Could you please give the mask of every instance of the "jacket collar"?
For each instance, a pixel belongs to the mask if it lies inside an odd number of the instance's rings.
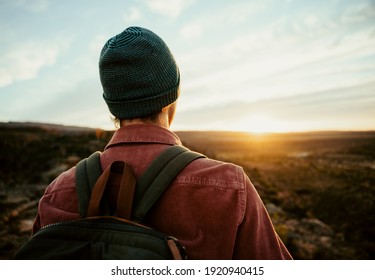
[[[106,149],[112,146],[121,144],[134,143],[155,143],[171,145],[182,145],[181,141],[177,135],[168,129],[157,125],[141,124],[137,124],[133,125],[129,125],[116,130],[114,134],[109,142],[105,148]]]

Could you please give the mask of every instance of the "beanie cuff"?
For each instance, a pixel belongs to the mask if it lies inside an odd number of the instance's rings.
[[[142,99],[132,100],[111,100],[106,97],[105,93],[103,93],[103,97],[112,115],[120,119],[130,119],[139,118],[156,113],[160,111],[165,107],[173,103],[178,99],[179,95],[179,82],[176,87],[172,89],[155,96],[150,97]]]

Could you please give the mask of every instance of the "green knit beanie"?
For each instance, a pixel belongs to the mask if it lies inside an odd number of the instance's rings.
[[[140,27],[129,27],[121,33],[108,40],[101,51],[99,62],[99,69],[101,82],[103,89],[103,97],[111,113],[116,117],[122,119],[129,119],[143,117],[157,112],[166,106],[176,101],[179,93],[180,75],[178,67],[172,54],[168,47],[162,39],[151,31]]]

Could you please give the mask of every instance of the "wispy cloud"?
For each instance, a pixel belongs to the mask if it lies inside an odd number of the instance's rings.
[[[39,71],[44,67],[50,66],[54,64],[59,54],[62,49],[62,45],[52,42],[39,42],[31,41],[21,44],[15,44],[9,45],[7,50],[3,51],[0,55],[0,87],[6,86],[18,81],[26,80],[34,78],[38,75]]]
[[[157,0],[147,0],[146,3],[148,6],[152,11],[164,16],[172,18],[177,18],[183,11],[185,9],[191,5],[192,3],[193,5],[194,0],[175,0],[171,1]]]
[[[179,34],[183,40],[188,41],[193,39],[197,39],[203,34],[208,36],[222,30],[222,37],[231,40],[232,38],[231,34],[228,34],[228,26],[242,24],[258,13],[260,13],[266,8],[266,4],[262,2],[238,2],[235,1],[226,3],[225,9],[215,10],[215,7],[212,7],[212,10],[207,11],[207,14],[201,15],[198,17],[192,18],[180,28]]]
[[[125,22],[128,23],[132,23],[138,21],[142,18],[142,14],[139,8],[135,7],[129,7],[125,12],[123,16]]]
[[[317,92],[312,92],[302,95],[267,99],[249,102],[243,101],[232,101],[218,105],[207,105],[203,107],[190,108],[186,110],[180,108],[177,113],[176,120],[184,130],[184,124],[194,123],[197,129],[243,129],[247,127],[251,131],[252,122],[266,121],[265,125],[275,131],[287,131],[313,129],[354,129],[371,129],[371,122],[375,117],[375,113],[373,109],[375,106],[375,97],[373,93],[375,90],[375,80],[373,82],[352,86]],[[342,119],[348,120],[343,123]],[[360,110],[361,114],[357,114]],[[227,124],[231,124],[230,128]]]
[[[355,4],[347,8],[341,17],[342,22],[351,23],[355,23],[362,22],[368,20],[374,20],[375,18],[375,5],[374,1],[370,1],[363,3]]]
[[[7,1],[7,3],[0,3],[3,4],[10,5],[19,8],[21,8],[28,11],[33,13],[37,13],[46,12],[48,9],[49,5],[49,1],[47,0],[15,0],[11,1]]]
[[[202,35],[203,31],[203,29],[202,25],[196,22],[191,22],[193,23],[189,23],[183,26],[179,33],[182,38],[187,41],[189,40],[193,40],[198,38]]]
[[[234,98],[241,100],[253,100],[284,96],[304,94],[308,91],[316,91],[327,90],[338,87],[349,86],[370,81],[375,73],[375,65],[371,66],[366,58],[371,56],[374,52],[373,47],[375,43],[374,29],[370,27],[345,33],[341,32],[343,25],[329,25],[327,20],[318,18],[311,13],[300,18],[306,33],[302,33],[289,29],[294,26],[294,22],[282,18],[276,19],[255,31],[248,31],[221,44],[190,52],[181,58],[181,62],[185,77],[185,89],[191,96],[192,100],[198,98],[204,102],[214,102],[218,104]],[[197,104],[193,100],[190,104]]]

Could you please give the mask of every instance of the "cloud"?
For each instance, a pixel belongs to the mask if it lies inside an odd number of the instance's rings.
[[[231,40],[231,34],[233,30],[227,30],[228,26],[233,26],[240,25],[240,26],[250,20],[254,16],[260,13],[266,9],[266,4],[257,2],[241,2],[231,1],[233,2],[228,2],[219,10],[215,10],[215,7],[211,8],[208,13],[195,18],[191,18],[188,22],[183,25],[179,32],[179,34],[183,40],[187,41],[196,39],[200,37],[204,31],[208,35],[217,33],[218,31],[222,31],[221,37]]]
[[[142,15],[140,11],[137,7],[129,7],[125,13],[124,13],[123,17],[125,22],[128,23],[139,21],[142,17]]]
[[[188,23],[184,25],[180,31],[180,35],[183,39],[187,41],[196,39],[200,37],[203,31],[202,25],[196,22],[191,22],[193,23]]]
[[[314,15],[309,15],[311,16],[307,16],[304,21],[304,22],[308,27],[312,27],[316,26],[318,22],[318,18]]]
[[[251,128],[251,122],[263,120],[268,122],[269,129],[279,131],[285,131],[317,129],[369,129],[373,128],[373,120],[375,116],[373,109],[375,106],[375,97],[373,93],[375,90],[375,81],[350,87],[338,88],[324,91],[312,92],[307,94],[292,96],[260,100],[248,102],[239,100],[223,102],[220,104],[214,104],[185,109],[181,106],[184,101],[181,96],[175,121],[175,126],[179,129],[201,129],[244,130],[245,127]]]
[[[353,23],[362,22],[368,20],[374,20],[375,16],[375,6],[372,0],[368,2],[362,3],[356,4],[358,5],[353,5],[347,8],[341,17],[342,22],[347,23]]]
[[[24,9],[30,12],[35,13],[40,13],[45,12],[48,10],[49,6],[49,1],[47,0],[15,0],[11,1],[7,1],[10,2],[6,4],[11,5],[15,7],[19,7]]]
[[[59,80],[55,79],[41,82],[32,89],[22,93],[14,92],[18,102],[7,102],[9,107],[3,109],[3,117],[8,118],[16,112],[16,117],[12,116],[12,120],[46,122],[64,124],[73,124],[91,127],[95,127],[99,125],[103,127],[114,128],[110,120],[110,115],[106,105],[102,97],[102,89],[97,77],[86,77],[80,80],[68,79],[65,77]],[[47,85],[53,84],[52,87]]]
[[[152,11],[164,16],[172,18],[176,18],[181,14],[183,10],[190,6],[195,1],[191,0],[175,0],[171,1],[157,0],[147,0],[146,3],[147,5]]]
[[[43,67],[50,66],[54,64],[64,44],[51,43],[47,42],[26,42],[21,45],[19,44],[10,45],[7,50],[3,51],[0,55],[0,88],[11,84],[17,81],[27,80],[35,78]]]
[[[325,29],[328,20],[320,19],[310,13],[301,17],[304,29],[308,29],[319,36],[307,36],[294,32],[289,31],[294,22],[280,18],[273,21],[253,32],[247,29],[239,35],[215,44],[191,50],[178,58],[182,70],[183,80],[183,90],[187,92],[190,100],[185,108],[193,106],[198,101],[206,104],[213,103],[220,103],[228,97],[246,101],[252,101],[266,98],[288,96],[307,93],[307,91],[315,91],[330,90],[337,87],[350,86],[371,80],[375,73],[375,65],[371,63],[374,52],[375,35],[373,27],[364,27],[359,30],[349,30],[343,33],[341,25],[331,25],[329,29]],[[209,28],[205,25],[200,28]]]

